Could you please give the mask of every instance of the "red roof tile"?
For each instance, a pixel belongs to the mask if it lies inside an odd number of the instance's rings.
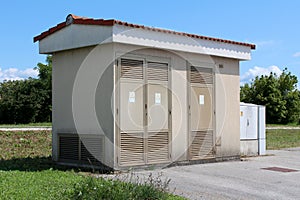
[[[251,47],[249,48],[254,49],[257,47],[253,44],[245,43],[222,39],[204,36],[193,34],[186,33],[163,29],[149,27],[141,25],[133,24],[112,19],[107,20],[101,19],[97,19],[82,17],[71,14],[66,17],[67,18],[66,22],[63,22],[54,27],[50,28],[49,30],[42,33],[34,38],[34,42],[40,41],[53,33],[58,31],[62,29],[67,26],[68,26],[68,19],[69,19],[73,20],[69,23],[73,24],[90,25],[112,26],[116,24],[130,27],[134,28],[138,28],[159,32],[184,36],[195,38],[212,41],[231,44],[246,46]]]

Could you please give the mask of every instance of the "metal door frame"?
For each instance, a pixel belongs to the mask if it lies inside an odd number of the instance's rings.
[[[122,167],[127,167],[127,165],[121,165],[120,160],[121,153],[120,152],[120,141],[121,127],[119,127],[121,119],[120,112],[120,89],[121,67],[121,60],[122,58],[126,59],[141,60],[143,61],[143,104],[144,105],[143,112],[143,117],[144,133],[143,131],[144,139],[144,165],[148,165],[147,155],[146,157],[147,144],[148,128],[147,130],[148,116],[146,115],[148,112],[148,104],[146,108],[146,104],[148,103],[148,91],[147,68],[147,62],[157,62],[164,63],[168,64],[168,84],[167,82],[168,96],[168,140],[170,141],[168,147],[169,151],[168,162],[171,161],[172,149],[171,140],[172,142],[172,111],[171,113],[172,105],[171,78],[171,59],[167,57],[159,57],[147,55],[134,54],[130,53],[125,54],[116,53],[114,76],[115,80],[115,86],[114,97],[114,103],[115,107],[114,111],[115,121],[115,146],[114,151],[115,159],[114,157],[115,166]]]

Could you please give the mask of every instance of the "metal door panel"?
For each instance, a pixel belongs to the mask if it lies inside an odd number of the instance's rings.
[[[214,149],[214,137],[213,108],[214,103],[213,94],[213,76],[212,69],[208,68],[202,68],[191,66],[189,69],[188,77],[189,81],[189,131],[189,159],[192,160],[213,158],[215,154]]]
[[[213,114],[212,105],[212,88],[208,87],[202,87],[192,86],[191,89],[191,129],[192,131],[205,130],[211,130],[212,128],[212,112]]]
[[[246,135],[247,129],[247,107],[245,106],[240,106],[240,139],[247,139],[247,133]]]
[[[257,122],[258,114],[258,108],[253,106],[248,106],[247,109],[247,113],[246,118],[247,116],[247,122],[246,135],[247,139],[257,139],[258,137],[258,120]]]
[[[150,132],[157,131],[168,131],[168,91],[167,87],[163,85],[153,84],[148,84],[148,120],[147,125],[149,133]]]
[[[164,63],[148,62],[143,62],[136,60],[122,58],[119,74],[120,85],[118,90],[119,92],[119,118],[120,130],[119,137],[119,161],[120,166],[131,166],[167,162],[170,158],[170,140],[169,121],[168,76],[168,64]]]
[[[144,127],[143,102],[144,101],[143,96],[143,85],[142,83],[134,82],[121,82],[120,89],[120,126],[121,132],[132,132],[134,131],[143,132]]]

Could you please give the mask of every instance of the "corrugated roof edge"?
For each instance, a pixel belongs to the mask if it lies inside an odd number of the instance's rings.
[[[37,36],[33,38],[34,43],[35,42],[39,41],[56,32],[62,29],[70,24],[93,25],[112,26],[116,24],[130,27],[135,28],[139,28],[147,30],[166,33],[171,34],[180,35],[195,38],[212,41],[231,44],[238,45],[247,46],[254,50],[256,47],[256,45],[247,43],[223,39],[204,36],[199,35],[180,32],[164,29],[148,27],[143,25],[139,25],[125,22],[113,19],[107,19],[109,20],[101,19],[97,19],[82,17],[71,14],[70,13],[67,17],[65,22],[60,23],[54,27],[53,27]]]

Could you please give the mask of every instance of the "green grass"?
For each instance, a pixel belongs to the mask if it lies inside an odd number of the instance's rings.
[[[90,171],[81,172],[82,169],[71,169],[55,165],[51,160],[51,131],[21,131],[17,132],[0,132],[0,200],[13,199],[75,199],[171,199],[178,200],[183,198],[168,193],[166,187],[169,182],[165,182],[158,177],[151,177],[149,182],[130,183],[107,179],[90,177]]]
[[[52,123],[50,122],[48,123],[37,123],[21,124],[0,124],[0,128],[20,128],[35,127],[51,127],[52,125]]]
[[[267,130],[266,133],[266,145],[268,150],[280,149],[285,148],[300,147],[300,129],[274,129],[272,130]]]
[[[49,157],[51,154],[51,131],[20,131],[16,132],[12,131],[10,132],[0,132],[0,159],[4,160],[20,158],[24,158],[31,157],[29,158],[40,157]]]
[[[66,194],[68,190],[72,190],[73,186],[77,183],[83,180],[83,177],[78,175],[73,172],[69,172],[48,170],[31,172],[15,171],[0,171],[0,199],[56,199],[68,199]]]
[[[268,124],[265,126],[270,127],[300,127],[300,125],[296,123],[292,123],[288,124],[285,124],[287,125],[281,124]]]
[[[50,170],[31,172],[9,171],[0,171],[0,199],[4,200],[9,199],[57,199],[61,200],[68,199],[121,199],[119,200],[128,199],[160,199],[179,200],[183,198],[169,194],[150,185],[140,185],[118,181],[119,180],[110,180],[102,178],[94,178],[76,173],[71,171],[59,171],[50,169]]]

